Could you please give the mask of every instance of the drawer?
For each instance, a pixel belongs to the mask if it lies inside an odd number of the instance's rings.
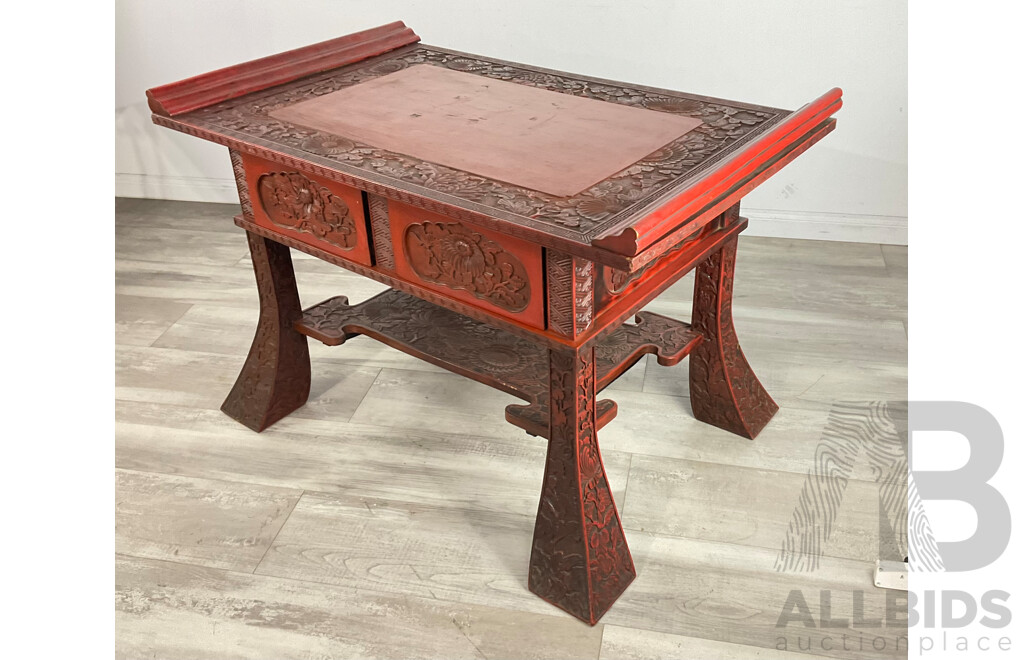
[[[544,288],[542,248],[534,243],[463,223],[442,215],[389,199],[388,206],[396,273],[399,277],[452,299],[511,318],[538,329],[544,329]]]
[[[371,260],[362,193],[356,189],[300,171],[295,168],[243,154],[244,173],[255,223],[348,260],[367,266],[371,265]]]

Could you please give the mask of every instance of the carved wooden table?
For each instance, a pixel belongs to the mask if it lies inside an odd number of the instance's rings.
[[[223,406],[224,413],[259,432],[305,403],[311,386],[307,336],[335,346],[361,334],[525,400],[506,409],[506,420],[550,441],[527,579],[531,592],[594,625],[636,575],[599,453],[597,431],[617,414],[615,402],[597,399],[597,394],[648,352],[668,367],[689,356],[690,398],[696,418],[750,439],[757,435],[778,409],[743,357],[733,326],[731,308],[737,236],[747,226],[738,209],[742,197],[833,129],[842,91],[835,89],[794,112],[567,74],[424,45],[400,22],[150,89],[147,94],[155,123],[228,146],[243,212],[234,222],[247,232],[261,304],[259,323],[247,360]],[[288,248],[294,248],[389,285],[391,290],[353,306],[342,295],[301,310]],[[691,323],[638,310],[696,267]]]

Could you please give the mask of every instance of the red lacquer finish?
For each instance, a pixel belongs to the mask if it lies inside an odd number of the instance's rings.
[[[760,167],[777,156],[840,109],[842,105],[842,90],[835,88],[794,112],[775,128],[751,143],[743,150],[708,172],[682,194],[676,195],[651,210],[649,214],[620,231],[610,230],[603,236],[595,240],[593,244],[619,253],[634,256],[696,214],[713,200],[755,173]]]
[[[302,314],[288,247],[251,233],[247,233],[260,301],[260,316],[255,336],[243,368],[222,407],[223,412],[258,433],[304,404],[309,394],[311,376],[307,339],[292,327]]]
[[[222,410],[253,430],[261,431],[305,402],[311,381],[306,336],[336,346],[359,334],[522,399],[505,408],[506,420],[549,442],[529,569],[529,590],[593,626],[637,576],[600,455],[597,431],[616,417],[616,403],[597,394],[648,353],[668,368],[689,357],[690,396],[694,417],[749,439],[757,435],[777,410],[741,351],[731,316],[738,234],[748,225],[740,213],[740,199],[833,130],[842,95],[834,89],[796,112],[548,70],[422,44],[403,23],[392,24],[148,90],[155,123],[228,146],[243,212],[234,221],[247,232],[260,298],[260,317],[250,354]],[[670,132],[657,150],[583,190],[591,175],[569,185],[563,171],[540,178],[521,169],[547,157],[556,171],[596,150],[615,152],[617,145],[581,145],[577,137],[590,123],[629,115],[692,128]],[[354,305],[341,295],[300,311],[289,247],[390,286],[390,290]],[[514,102],[521,112],[505,112],[452,98],[455,81],[481,98],[550,99],[581,110],[560,115],[572,128],[530,143],[520,139],[540,115]],[[694,268],[696,272],[692,324],[640,310]],[[508,157],[500,176],[474,161],[500,151]],[[330,114],[352,99],[364,100],[359,112],[340,117]],[[405,86],[398,100],[380,92],[396,81]],[[295,106],[320,98],[310,114]],[[432,134],[445,125],[447,142]],[[423,129],[430,134],[392,134]]]
[[[691,406],[697,419],[750,439],[754,439],[778,410],[778,406],[766,392],[752,371],[739,345],[732,318],[732,298],[736,260],[737,242],[733,238],[697,268],[693,301],[693,328],[702,335],[703,340],[690,356],[689,378]]]
[[[389,202],[387,206],[396,274],[410,282],[415,282],[444,296],[459,300],[516,320],[537,329],[544,328],[544,298],[541,247],[521,239],[497,233],[398,202]]]
[[[320,180],[303,171],[250,156],[242,156],[247,193],[253,219],[255,223],[352,261],[369,266],[371,262],[370,240],[367,229],[362,195],[360,191],[332,181]]]
[[[214,71],[198,76],[146,90],[150,108],[156,114],[171,117],[298,79],[310,75],[350,64],[419,41],[419,37],[401,21]]]
[[[549,355],[550,379],[550,438],[531,555],[528,584],[532,592],[591,625],[595,624],[635,577],[636,573],[606,476],[598,445],[595,409],[596,391],[596,365],[593,349],[581,351],[550,350]]]

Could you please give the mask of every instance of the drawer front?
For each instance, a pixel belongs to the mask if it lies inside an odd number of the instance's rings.
[[[408,281],[430,289],[444,296],[511,318],[538,329],[544,329],[544,297],[542,247],[530,242],[462,223],[448,217],[391,200],[388,205],[396,274]]]
[[[305,173],[294,168],[248,155],[243,155],[244,173],[255,223],[348,260],[369,266],[371,259],[362,194],[359,190]]]

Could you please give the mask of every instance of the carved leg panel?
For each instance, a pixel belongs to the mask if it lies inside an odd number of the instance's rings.
[[[689,375],[691,406],[697,419],[753,440],[779,408],[759,382],[747,362],[739,345],[732,318],[732,298],[737,242],[734,237],[696,268],[692,327],[705,338],[690,354]]]
[[[601,460],[596,433],[595,396],[596,371],[593,349],[578,353],[568,350],[550,350],[550,437],[544,478],[533,542],[529,573],[529,590],[593,626],[634,578],[636,574]]]
[[[252,233],[247,232],[260,300],[260,316],[255,336],[245,363],[230,393],[222,405],[223,412],[258,433],[306,403],[310,388],[310,363],[306,337],[292,327],[302,314],[288,247]]]

